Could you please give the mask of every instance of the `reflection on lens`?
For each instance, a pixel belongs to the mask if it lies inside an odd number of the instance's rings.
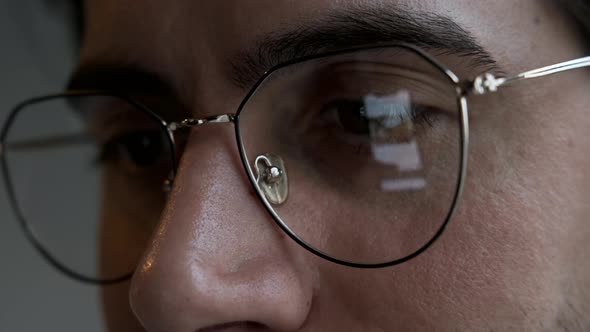
[[[161,211],[164,203],[163,183],[170,176],[173,165],[172,146],[165,128],[154,115],[123,99],[112,96],[73,94],[67,97],[50,98],[28,104],[17,112],[6,132],[4,162],[20,216],[32,233],[35,239],[55,263],[75,277],[97,281],[109,281],[131,274]]]
[[[255,177],[257,158],[270,154],[280,158],[284,177],[288,178],[288,198],[277,205],[268,189],[273,183],[258,176],[258,189],[284,226],[310,247],[338,260],[358,264],[383,264],[405,258],[419,250],[434,237],[447,220],[458,186],[461,155],[461,120],[454,83],[446,74],[414,50],[400,47],[375,49],[344,53],[300,63],[272,73],[258,88],[239,113],[239,124],[245,158],[250,164],[251,176]]]

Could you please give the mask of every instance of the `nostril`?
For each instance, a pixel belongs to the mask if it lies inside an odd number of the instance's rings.
[[[235,332],[246,331],[259,332],[270,331],[270,329],[264,325],[256,322],[244,321],[246,322],[238,322],[222,324],[204,328],[198,330],[195,332]]]

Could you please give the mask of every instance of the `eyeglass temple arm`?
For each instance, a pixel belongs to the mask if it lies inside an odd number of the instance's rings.
[[[93,142],[92,140],[88,135],[78,134],[74,134],[68,135],[49,137],[45,138],[32,139],[8,143],[4,142],[0,142],[0,155],[7,150],[13,150],[17,151],[19,150],[42,149],[53,148],[57,146],[63,146],[74,145]]]
[[[496,92],[499,87],[515,82],[527,79],[541,77],[550,75],[574,69],[585,67],[590,67],[590,56],[580,58],[540,68],[521,73],[515,76],[496,78],[492,73],[486,73],[477,77],[472,81],[471,81],[467,90],[467,93],[472,93],[476,95],[481,95],[490,92]]]

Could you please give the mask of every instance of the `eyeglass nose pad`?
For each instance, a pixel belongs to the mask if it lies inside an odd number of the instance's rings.
[[[274,205],[281,205],[286,201],[288,194],[288,178],[282,158],[276,155],[270,154],[264,154],[258,156],[255,160],[255,166],[257,174],[256,183],[257,181],[258,186],[270,203]]]

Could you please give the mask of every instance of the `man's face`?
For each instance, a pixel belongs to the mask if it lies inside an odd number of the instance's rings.
[[[138,246],[130,245],[129,257],[117,256],[122,263],[144,253],[131,282],[104,289],[104,310],[111,331],[167,331],[239,331],[243,330],[312,331],[474,331],[583,329],[590,314],[589,212],[590,179],[583,171],[590,168],[590,143],[588,114],[590,78],[586,69],[567,74],[519,83],[502,93],[471,100],[471,142],[466,186],[456,215],[439,241],[417,258],[393,267],[369,270],[339,266],[312,255],[283,234],[254,195],[241,165],[231,126],[210,126],[192,130],[184,148],[173,190],[167,198],[136,192],[107,192],[118,181],[106,175],[103,234],[134,234]],[[497,61],[498,68],[510,74],[583,56],[583,39],[559,4],[549,1],[524,0],[519,2],[499,1],[483,4],[468,1],[330,1],[326,0],[272,1],[145,1],[86,0],[87,31],[80,66],[129,66],[161,76],[171,88],[165,93],[144,98],[145,103],[173,120],[235,112],[249,88],[236,84],[235,60],[266,38],[313,26],[325,32],[326,43],[337,39],[347,43],[353,28],[376,22],[382,30],[394,29],[396,13],[407,11],[447,17],[465,30]],[[486,69],[469,56],[450,53],[439,56],[462,78],[472,77]],[[123,221],[131,214],[144,214],[146,221],[163,211],[160,221],[122,227]],[[337,29],[324,29],[322,22],[346,12],[350,20]],[[403,38],[406,32],[398,27],[394,37]],[[435,41],[445,36],[439,35],[422,36]],[[317,197],[309,196],[309,204],[316,204]],[[380,41],[368,32],[368,41]],[[111,81],[126,81],[121,76]]]

